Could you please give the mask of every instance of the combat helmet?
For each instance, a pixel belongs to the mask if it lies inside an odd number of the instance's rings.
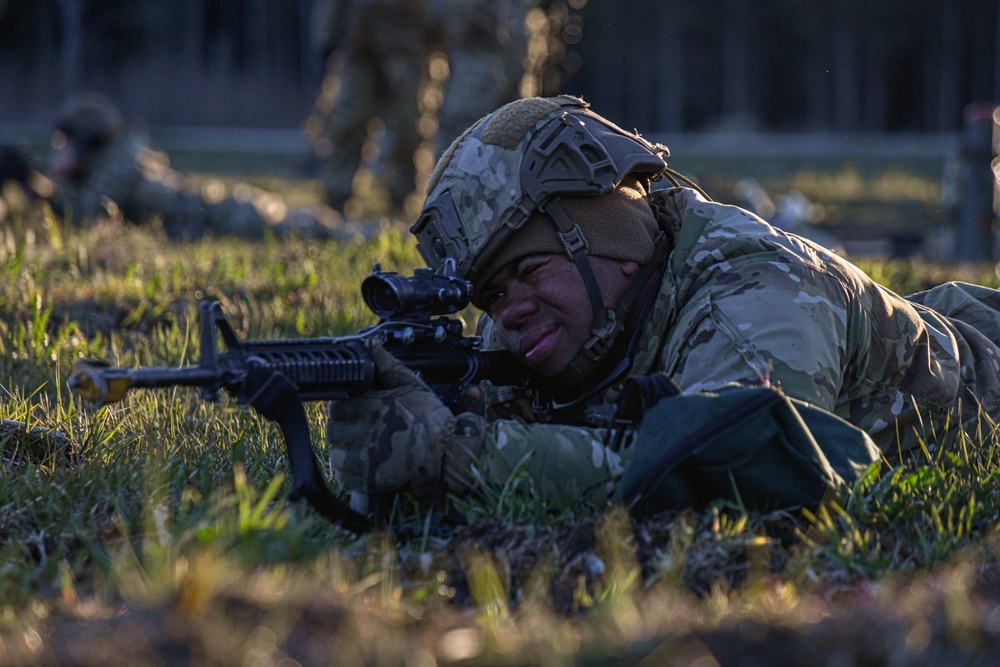
[[[112,101],[102,94],[95,92],[85,92],[72,96],[65,104],[55,123],[55,130],[62,133],[76,144],[78,150],[84,153],[100,149],[116,141],[123,134],[124,124],[121,113]]]
[[[550,98],[531,98],[514,101],[481,119],[453,142],[441,157],[431,175],[423,211],[411,230],[418,240],[418,250],[428,266],[439,270],[449,259],[454,261],[458,274],[474,284],[474,301],[479,307],[480,284],[490,277],[483,270],[525,224],[540,215],[554,225],[566,254],[575,262],[587,288],[594,313],[590,337],[564,381],[574,382],[603,357],[622,328],[622,313],[630,304],[620,303],[606,310],[587,255],[587,239],[565,211],[560,198],[598,197],[612,193],[626,178],[644,184],[647,194],[650,183],[670,171],[665,160],[668,150],[618,126],[590,110],[585,101],[569,95]]]
[[[582,99],[570,96],[519,99],[484,117],[456,139],[439,160],[429,182],[423,211],[411,230],[418,240],[418,250],[429,267],[440,268],[449,257],[455,261],[459,275],[473,282],[486,277],[478,275],[499,247],[536,212],[555,213],[559,197],[599,196],[610,193],[628,175],[638,176],[650,182],[666,171],[667,147],[653,144],[594,113]]]

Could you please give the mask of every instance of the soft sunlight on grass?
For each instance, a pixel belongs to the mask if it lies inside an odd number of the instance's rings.
[[[0,662],[199,662],[203,664],[279,663],[283,658],[305,664],[550,664],[593,663],[709,664],[731,646],[766,655],[792,655],[798,646],[786,633],[801,632],[803,657],[837,653],[847,662],[897,657],[902,664],[932,647],[946,658],[982,653],[996,644],[1000,629],[995,582],[1000,511],[996,433],[985,421],[977,439],[934,452],[928,464],[870,474],[845,506],[829,505],[812,514],[748,515],[731,506],[668,514],[635,525],[621,509],[539,503],[519,468],[504,485],[485,488],[479,499],[452,502],[448,518],[415,502],[396,507],[397,530],[358,537],[326,522],[304,506],[288,504],[285,453],[276,426],[227,398],[206,405],[192,389],[134,392],[126,401],[90,413],[73,401],[64,384],[75,359],[102,356],[119,365],[174,365],[198,361],[197,302],[217,298],[239,335],[254,338],[349,334],[375,321],[360,299],[359,286],[375,261],[406,274],[421,261],[403,229],[387,227],[370,241],[232,240],[169,244],[157,231],[112,223],[78,231],[45,214],[11,220],[0,233],[0,373],[2,416],[68,434],[69,444],[32,444],[16,434],[4,434],[0,481]],[[997,285],[992,267],[944,267],[916,261],[866,262],[861,266],[884,284],[906,293],[954,278]],[[323,450],[324,406],[308,405],[314,443]],[[892,195],[909,196],[902,179]]]

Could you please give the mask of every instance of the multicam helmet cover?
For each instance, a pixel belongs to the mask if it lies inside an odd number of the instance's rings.
[[[473,282],[488,277],[478,275],[495,251],[535,213],[562,196],[598,196],[610,193],[628,175],[644,177],[647,183],[665,173],[667,149],[622,129],[588,109],[589,105],[579,98],[564,96],[514,101],[485,117],[454,142],[435,168],[422,214],[410,230],[418,238],[418,250],[429,267],[440,269],[449,257],[455,260],[459,275]]]

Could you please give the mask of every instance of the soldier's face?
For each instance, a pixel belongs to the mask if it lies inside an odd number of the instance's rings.
[[[75,142],[71,141],[63,132],[56,132],[53,136],[51,143],[52,151],[49,160],[49,171],[54,177],[62,179],[70,179],[78,176],[82,169],[82,161]]]
[[[565,370],[590,336],[593,312],[586,287],[575,264],[563,254],[540,253],[527,256],[506,264],[487,280],[481,292],[485,306],[494,321],[494,331],[500,343],[530,369],[543,376],[554,376]],[[605,306],[613,305],[625,290],[640,267],[634,262],[591,257],[590,261],[602,293]]]

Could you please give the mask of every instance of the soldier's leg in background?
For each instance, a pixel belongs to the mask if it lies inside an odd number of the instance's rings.
[[[381,115],[385,124],[384,151],[375,169],[375,175],[387,189],[394,212],[403,209],[407,196],[416,190],[416,178],[415,155],[423,140],[419,131],[419,117],[418,96],[421,90],[423,71],[423,52],[395,54],[386,58],[383,69],[384,83],[387,93]]]
[[[341,211],[345,202],[351,197],[353,180],[362,160],[362,149],[368,137],[368,122],[376,113],[375,105],[376,75],[375,63],[367,58],[351,56],[345,61],[342,69],[339,95],[328,119],[326,131],[330,144],[330,154],[322,171],[322,177],[326,191],[328,206]]]
[[[476,121],[505,103],[516,99],[516,82],[511,81],[501,55],[491,49],[455,49],[448,52],[449,78],[445,87],[444,98],[439,114],[436,154],[440,155],[456,137]]]

